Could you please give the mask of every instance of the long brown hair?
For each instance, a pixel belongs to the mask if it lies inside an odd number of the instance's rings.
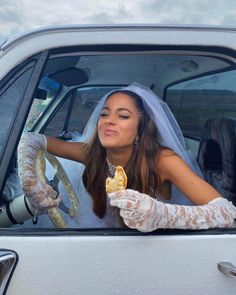
[[[156,164],[159,157],[160,151],[162,148],[158,142],[158,131],[153,121],[143,107],[142,99],[134,92],[127,90],[119,90],[111,93],[107,98],[107,99],[115,93],[122,93],[128,95],[133,99],[140,114],[140,119],[138,127],[138,133],[139,141],[134,147],[134,151],[128,164],[126,165],[125,170],[128,180],[127,187],[149,195],[154,198],[155,198],[160,189],[160,178],[156,169]],[[93,212],[102,219],[104,217],[106,210],[106,197],[105,184],[108,173],[108,167],[106,159],[106,150],[101,144],[98,137],[97,127],[94,134],[94,135],[86,145],[86,167],[83,176],[83,180],[86,188],[92,197],[93,201]]]

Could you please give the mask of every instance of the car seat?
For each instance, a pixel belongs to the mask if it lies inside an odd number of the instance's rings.
[[[200,144],[197,159],[200,167],[207,182],[208,182],[220,192],[224,197],[233,202],[234,205],[236,205],[236,119],[228,118],[211,118],[205,122],[202,132]]]

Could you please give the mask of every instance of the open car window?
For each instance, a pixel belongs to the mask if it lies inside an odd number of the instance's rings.
[[[195,158],[199,162],[199,150],[201,142],[201,135],[206,121],[214,117],[236,118],[235,90],[233,81],[235,73],[233,60],[221,56],[192,52],[160,52],[156,51],[150,52],[125,52],[119,53],[109,53],[103,52],[95,54],[76,52],[56,54],[52,53],[48,60],[38,83],[38,87],[32,100],[32,106],[25,125],[24,131],[31,131],[71,141],[79,141],[86,127],[88,121],[97,104],[104,95],[112,90],[129,84],[135,81],[150,87],[156,94],[168,104],[181,128],[188,148]],[[106,219],[101,220],[93,214],[91,200],[83,185],[82,175],[84,168],[82,164],[59,158],[60,163],[64,167],[79,200],[79,215],[72,220],[62,209],[61,214],[68,224],[68,228],[111,228]],[[15,166],[10,175],[6,184],[3,202],[22,196],[23,192],[20,188],[17,176],[17,167]],[[15,226],[17,228],[48,228],[53,229],[54,227],[48,216],[44,214],[39,216],[36,224],[32,223],[32,215],[24,224]],[[65,196],[65,205],[70,207],[70,199],[63,184],[59,182],[57,189]],[[48,181],[54,182],[53,167],[47,160],[46,169],[46,174]],[[219,167],[212,172],[219,175]],[[211,178],[206,175],[206,180],[210,182]],[[213,182],[214,187],[219,185]]]

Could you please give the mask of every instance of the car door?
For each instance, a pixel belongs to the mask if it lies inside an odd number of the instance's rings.
[[[1,227],[0,232],[0,292],[8,294],[51,294],[172,294],[234,294],[236,286],[235,269],[227,263],[236,264],[236,255],[234,248],[236,241],[236,229],[216,229],[200,231],[180,230],[158,230],[154,232],[145,234],[134,230],[115,228],[75,228],[61,229],[37,227],[32,224],[29,229],[23,226],[11,227]],[[2,80],[0,92],[0,110],[7,105],[7,113],[12,114],[2,120],[1,166],[1,188],[3,193],[5,183],[9,176],[18,141],[27,119],[36,91],[40,84],[41,78],[49,66],[51,52],[43,52],[33,58],[29,58],[22,64],[16,67]],[[78,90],[78,85],[65,85],[50,102],[29,128],[36,132],[43,132],[52,135],[64,135],[73,124],[78,124],[76,128],[82,131],[84,127],[83,112],[80,113],[81,121],[73,116],[74,89]],[[5,212],[6,204],[2,201],[0,215]],[[53,132],[58,130],[58,117],[62,123],[59,134]],[[93,56],[101,54],[101,48],[93,50]],[[218,267],[231,274],[231,277],[219,271]],[[89,89],[98,87],[98,83],[93,83]],[[117,87],[119,83],[112,82],[109,86]],[[129,60],[130,51],[123,60]],[[62,105],[66,106],[64,111],[60,112]],[[104,85],[102,80],[99,86],[103,89]],[[108,52],[106,47],[101,55]],[[68,56],[68,47],[64,52]],[[87,56],[83,63],[88,63]],[[111,53],[108,59],[114,58]],[[70,134],[76,131],[72,129]],[[109,77],[110,73],[104,76]]]

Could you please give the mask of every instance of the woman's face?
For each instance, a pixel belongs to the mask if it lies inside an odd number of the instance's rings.
[[[136,106],[133,98],[128,95],[121,93],[115,93],[109,97],[105,104],[101,112],[100,117],[98,123],[98,136],[102,146],[105,148],[121,148],[132,147],[133,149],[135,139],[137,135],[138,126],[140,117],[140,115]]]

